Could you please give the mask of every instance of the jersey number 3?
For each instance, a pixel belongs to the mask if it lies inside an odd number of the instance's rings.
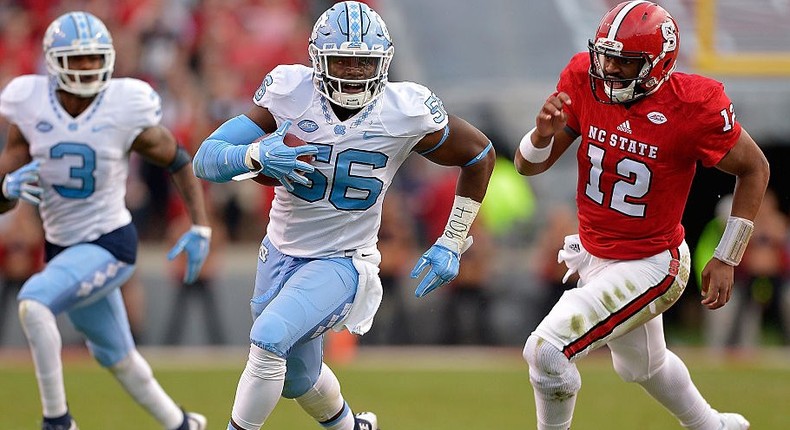
[[[617,175],[624,178],[615,181],[611,193],[609,207],[625,215],[635,217],[645,217],[646,204],[641,203],[633,203],[629,200],[642,198],[647,194],[650,188],[652,174],[647,165],[639,161],[627,158],[623,158],[616,163]],[[587,152],[587,156],[591,163],[588,182],[585,188],[585,195],[600,205],[604,205],[606,199],[601,187],[600,181],[603,171],[603,159],[606,152],[601,148],[589,143]]]
[[[50,148],[50,158],[55,159],[61,159],[67,157],[74,159],[81,160],[80,164],[70,167],[69,173],[69,177],[79,182],[80,186],[73,186],[57,184],[53,185],[54,190],[60,195],[65,198],[76,199],[83,199],[88,197],[94,193],[95,189],[95,178],[94,173],[96,166],[96,153],[91,147],[83,143],[65,142],[61,142]]]

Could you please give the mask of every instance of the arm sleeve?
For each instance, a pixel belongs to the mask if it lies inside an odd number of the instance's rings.
[[[244,162],[247,145],[264,135],[264,131],[245,115],[239,115],[225,122],[208,137],[200,146],[193,160],[193,171],[197,177],[214,182],[229,182],[234,176],[251,171]]]

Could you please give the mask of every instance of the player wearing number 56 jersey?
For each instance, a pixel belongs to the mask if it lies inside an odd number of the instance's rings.
[[[0,94],[0,114],[10,122],[8,138],[0,158],[0,213],[12,209],[20,199],[39,206],[45,232],[47,266],[24,283],[19,295],[19,316],[32,352],[41,396],[44,430],[76,430],[78,426],[68,410],[61,361],[61,338],[54,317],[64,313],[85,337],[93,357],[116,377],[126,391],[166,429],[205,430],[206,418],[196,413],[186,413],[160,388],[148,364],[135,348],[120,290],[135,270],[138,237],[125,201],[130,152],[134,151],[154,164],[168,168],[195,225],[181,237],[169,254],[171,258],[185,250],[188,260],[185,282],[193,282],[207,257],[211,231],[203,204],[202,188],[189,168],[190,156],[178,145],[170,132],[160,125],[161,107],[159,96],[147,83],[134,79],[112,79],[115,54],[111,36],[102,21],[87,12],[69,12],[50,23],[42,43],[49,76],[20,76],[11,81]]]
[[[490,141],[478,130],[461,119],[446,113],[438,97],[419,84],[387,82],[394,46],[383,20],[364,3],[348,1],[335,4],[317,19],[308,45],[312,68],[298,65],[278,66],[266,76],[253,98],[254,106],[245,114],[227,121],[202,143],[193,163],[197,176],[219,182],[265,175],[279,180],[266,234],[261,245],[252,303],[254,321],[250,334],[251,347],[247,364],[238,385],[228,430],[258,430],[282,396],[293,399],[324,428],[331,430],[377,429],[377,417],[371,412],[354,415],[342,397],[338,380],[322,360],[322,336],[329,328],[363,334],[369,329],[382,296],[378,270],[380,255],[376,248],[383,199],[395,173],[406,158],[415,152],[439,164],[461,167],[454,206],[443,235],[419,260],[411,277],[429,269],[415,291],[418,298],[451,281],[458,273],[460,256],[472,242],[467,233],[484,196],[495,158]],[[300,147],[289,147],[282,142],[286,131],[309,143]],[[303,161],[306,154],[313,157],[310,163]]]
[[[536,126],[523,137],[514,160],[520,173],[531,176],[547,170],[577,140],[579,234],[567,237],[558,255],[571,273],[579,272],[578,288],[567,291],[529,337],[522,353],[527,360],[536,403],[538,429],[569,429],[581,380],[574,362],[596,348],[608,344],[616,372],[625,380],[638,383],[677,418],[683,427],[696,430],[747,429],[749,424],[742,415],[716,412],[696,389],[683,362],[665,347],[661,314],[681,296],[689,277],[690,259],[681,221],[697,162],[737,176],[731,216],[715,255],[703,270],[703,305],[714,310],[728,302],[733,280],[733,267],[739,263],[767,185],[770,169],[760,149],[736,120],[734,110],[720,83],[701,76],[674,72],[680,40],[676,22],[662,7],[648,1],[630,1],[617,5],[604,16],[587,52],[575,55],[560,75],[557,91],[549,97],[536,117]]]

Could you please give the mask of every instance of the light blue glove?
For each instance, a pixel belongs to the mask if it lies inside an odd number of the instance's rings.
[[[452,281],[458,275],[460,264],[460,256],[473,244],[473,238],[470,236],[462,240],[454,240],[448,239],[442,236],[421,256],[411,273],[411,278],[417,278],[427,266],[430,266],[429,270],[418,286],[415,291],[415,296],[419,298],[424,296],[436,289]]]
[[[296,159],[303,155],[317,155],[318,149],[313,145],[305,145],[297,147],[289,147],[283,141],[285,135],[291,124],[291,120],[285,120],[276,131],[258,142],[252,144],[250,156],[262,166],[260,173],[278,180],[289,192],[294,190],[293,182],[308,186],[309,180],[303,174],[313,172],[315,168],[308,163]]]
[[[183,282],[189,284],[193,283],[197,278],[209,252],[212,228],[205,226],[193,225],[190,230],[183,234],[174,246],[169,252],[167,256],[169,260],[175,259],[182,251],[186,251],[187,263],[186,269],[184,275]]]
[[[2,182],[2,192],[6,199],[13,200],[21,199],[35,205],[40,204],[43,189],[37,185],[39,178],[40,160],[35,160],[14,171],[5,175]]]
[[[429,270],[418,286],[415,291],[415,296],[419,298],[426,295],[435,289],[440,287],[450,282],[457,276],[460,265],[460,255],[441,245],[434,244],[421,256],[411,273],[411,278],[417,278],[423,271],[426,267],[430,265]]]

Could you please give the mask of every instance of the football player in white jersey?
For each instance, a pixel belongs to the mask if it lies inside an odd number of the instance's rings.
[[[414,151],[438,164],[461,167],[453,209],[442,237],[421,257],[411,275],[415,278],[428,269],[415,291],[418,298],[451,281],[457,275],[461,253],[472,243],[468,231],[484,196],[496,158],[490,142],[483,133],[461,119],[446,113],[440,100],[429,89],[411,82],[386,82],[394,47],[382,18],[362,2],[348,1],[335,4],[318,18],[309,41],[312,68],[299,65],[280,65],[267,75],[253,98],[254,105],[247,113],[228,120],[203,142],[192,163],[197,176],[217,183],[263,175],[279,179],[266,236],[261,245],[251,308],[254,320],[250,335],[251,346],[247,363],[239,381],[228,430],[258,430],[282,397],[291,398],[328,430],[377,429],[377,416],[369,412],[354,415],[342,396],[338,380],[322,360],[322,336],[328,329],[346,329],[361,336],[370,328],[382,294],[378,271],[380,255],[376,247],[384,196],[398,168]],[[282,143],[286,131],[310,144],[292,148]],[[310,163],[296,158],[309,154],[313,157]]]
[[[0,114],[10,122],[7,143],[0,157],[0,213],[13,208],[19,199],[38,205],[45,232],[47,268],[27,280],[19,294],[19,316],[34,359],[44,417],[43,430],[74,430],[78,428],[67,407],[61,360],[61,338],[54,318],[63,312],[86,338],[92,356],[118,379],[122,387],[166,429],[193,430],[206,428],[206,419],[198,414],[184,412],[164,391],[152,374],[151,368],[135,348],[119,288],[133,274],[137,249],[137,234],[124,202],[130,150],[136,152],[151,162],[169,169],[195,225],[181,237],[169,254],[170,259],[185,250],[188,263],[184,282],[193,282],[207,256],[211,234],[200,184],[189,169],[190,157],[161,123],[160,97],[147,83],[134,79],[111,79],[115,54],[111,37],[102,21],[87,12],[70,12],[54,20],[45,33],[43,47],[49,76],[20,76],[11,81],[0,94]]]

